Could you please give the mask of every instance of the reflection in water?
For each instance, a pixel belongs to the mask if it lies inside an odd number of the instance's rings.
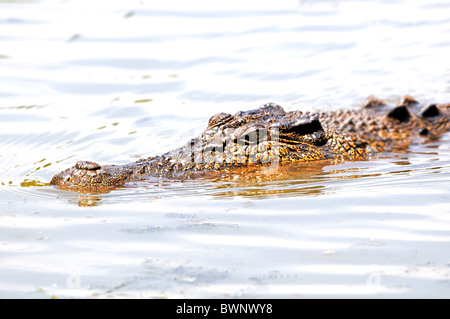
[[[227,172],[211,173],[194,180],[178,180],[156,179],[143,182],[131,183],[123,187],[101,193],[94,193],[90,192],[78,193],[59,190],[39,180],[25,179],[18,182],[11,181],[3,186],[7,186],[8,192],[25,193],[27,187],[34,196],[48,196],[61,199],[81,207],[90,207],[108,204],[146,200],[154,200],[175,197],[202,197],[216,199],[233,198],[237,197],[255,199],[277,198],[303,196],[311,197],[330,194],[334,193],[346,185],[344,181],[364,179],[381,180],[385,177],[396,175],[413,176],[424,171],[430,174],[439,173],[445,170],[438,159],[441,148],[435,145],[422,145],[413,147],[409,154],[403,152],[398,154],[381,154],[376,158],[369,161],[341,162],[335,160],[279,166],[275,171],[268,170],[264,167],[258,167],[239,169]],[[42,159],[35,164],[43,163],[46,159]],[[425,151],[431,148],[436,151],[430,152]],[[396,183],[393,178],[390,182]],[[446,143],[443,141],[435,143]]]
[[[261,168],[243,169],[230,172],[211,175],[194,180],[165,180],[138,182],[101,193],[81,193],[76,196],[66,197],[70,203],[76,201],[79,206],[97,206],[105,202],[110,203],[124,201],[133,201],[145,199],[153,199],[177,196],[209,196],[220,199],[230,197],[247,197],[255,199],[262,199],[272,197],[297,196],[303,195],[310,196],[325,195],[330,178],[333,179],[333,170],[324,173],[323,168],[331,164],[325,161],[321,163],[313,163],[298,165],[287,165],[279,167],[276,173],[266,174],[261,174]],[[358,178],[354,175],[350,177],[344,174],[334,176],[338,179]]]
[[[20,183],[20,187],[30,187],[45,186],[49,186],[49,185],[48,181],[47,183],[35,180],[25,179]]]
[[[330,176],[331,172],[324,172],[323,168],[331,163],[325,161],[318,163],[305,163],[298,165],[287,165],[279,166],[276,173],[268,174],[262,174],[260,169],[255,169],[252,171],[244,171],[220,176],[210,183],[213,189],[212,196],[217,197],[232,197],[236,196],[249,197],[257,199],[261,199],[269,197],[277,197],[303,195],[320,195],[324,193],[326,189],[326,181]]]
[[[100,205],[102,200],[101,197],[95,196],[93,196],[81,195],[78,200],[77,202],[78,206],[83,207],[87,207],[98,206]]]
[[[212,173],[194,180],[177,180],[157,179],[141,182],[130,183],[125,186],[99,193],[76,193],[54,189],[47,184],[37,185],[30,182],[30,186],[48,186],[40,190],[52,189],[60,199],[64,199],[81,207],[96,206],[115,203],[164,199],[174,197],[202,197],[215,199],[236,198],[246,198],[260,200],[271,198],[296,197],[301,196],[312,197],[332,194],[346,186],[344,181],[366,179],[381,180],[385,177],[396,175],[410,176],[419,173],[423,170],[434,172],[442,166],[424,167],[421,162],[416,163],[413,154],[410,160],[403,152],[399,154],[380,155],[379,159],[374,159],[370,161],[340,162],[335,160],[279,166],[276,171],[262,173],[261,167],[239,169],[224,173]],[[398,169],[409,165],[410,169]],[[434,163],[435,161],[431,159],[427,163]],[[394,179],[388,181],[395,183]]]
[[[363,177],[357,175],[351,167],[346,170],[338,170],[328,169],[324,171],[324,167],[330,167],[333,163],[329,161],[313,163],[306,163],[299,165],[282,165],[275,171],[262,173],[261,166],[248,169],[240,169],[224,173],[212,173],[194,180],[177,180],[157,179],[141,182],[131,183],[125,186],[103,192],[94,193],[90,192],[78,193],[59,190],[48,184],[39,181],[26,179],[19,183],[21,188],[29,188],[36,194],[55,196],[59,198],[82,207],[93,206],[98,206],[104,203],[114,203],[126,201],[132,201],[163,198],[177,196],[211,196],[215,198],[240,197],[248,197],[256,199],[262,199],[270,197],[296,196],[300,195],[313,196],[326,194],[327,184],[332,179],[345,179]],[[25,192],[17,186],[9,186],[9,192]],[[343,174],[347,170],[351,174]]]
[[[332,178],[333,171],[324,172],[323,168],[331,163],[324,162],[299,165],[288,165],[279,167],[277,173],[267,174],[262,174],[260,168],[238,170],[231,172],[216,174],[194,180],[162,180],[131,183],[124,187],[121,187],[101,193],[75,193],[59,191],[63,194],[72,194],[68,196],[60,196],[72,203],[76,202],[79,206],[97,206],[105,202],[110,203],[124,201],[133,201],[145,199],[153,199],[177,196],[211,196],[215,198],[240,197],[248,197],[256,199],[271,197],[294,196],[298,195],[313,196],[325,194],[327,179]],[[338,179],[348,179],[348,175],[337,176]]]

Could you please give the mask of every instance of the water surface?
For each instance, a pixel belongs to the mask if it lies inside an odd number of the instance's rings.
[[[372,94],[395,104],[405,93],[422,102],[450,102],[450,18],[450,5],[444,2],[404,1],[177,1],[76,1],[0,1],[0,296],[4,298],[124,298],[219,298],[404,297],[450,298],[450,134],[400,154],[382,154],[367,161],[302,165],[270,176],[256,173],[190,181],[152,181],[104,194],[91,195],[62,191],[47,185],[53,175],[80,160],[119,164],[170,151],[203,131],[210,116],[219,112],[236,113],[274,100],[288,110],[357,108]]]

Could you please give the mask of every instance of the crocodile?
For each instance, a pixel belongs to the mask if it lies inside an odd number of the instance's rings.
[[[404,96],[396,105],[389,105],[384,101],[370,96],[362,107],[344,110],[304,112],[300,111],[286,111],[276,103],[267,103],[256,109],[238,112],[234,115],[222,113],[212,116],[205,131],[197,137],[192,139],[185,145],[161,155],[145,158],[129,164],[119,165],[103,165],[90,161],[78,161],[74,166],[55,175],[49,184],[62,189],[80,192],[102,192],[134,182],[147,180],[153,178],[184,179],[195,178],[202,174],[214,172],[231,172],[238,169],[277,167],[281,165],[326,160],[365,160],[378,153],[385,152],[406,151],[411,144],[439,137],[450,129],[450,104],[422,104],[410,96]]]

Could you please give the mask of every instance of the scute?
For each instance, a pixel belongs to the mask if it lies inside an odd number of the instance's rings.
[[[211,117],[208,123],[208,128],[211,128],[219,125],[223,125],[225,123],[231,120],[232,120],[233,116],[231,114],[225,113],[218,113]]]

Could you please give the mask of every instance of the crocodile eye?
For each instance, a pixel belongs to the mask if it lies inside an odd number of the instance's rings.
[[[322,126],[318,118],[314,117],[308,117],[299,119],[282,123],[275,123],[270,127],[279,128],[281,133],[288,134],[307,135],[323,130]]]
[[[211,128],[217,126],[222,125],[231,120],[234,117],[230,114],[226,113],[218,113],[210,118],[208,125],[208,128]]]
[[[305,135],[312,134],[319,131],[323,129],[319,120],[318,118],[312,117],[312,118],[296,121],[292,123],[292,127],[287,130],[289,132],[296,133],[300,135]]]

